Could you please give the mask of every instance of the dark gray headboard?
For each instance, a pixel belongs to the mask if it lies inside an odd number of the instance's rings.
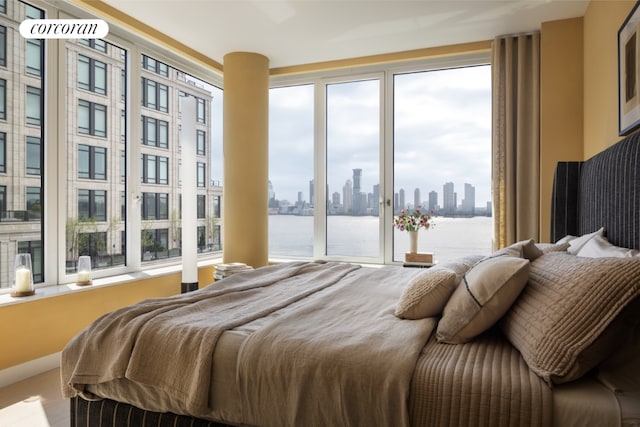
[[[635,133],[589,159],[583,162],[559,162],[555,171],[552,201],[551,238],[552,243],[567,234],[580,235],[595,231],[601,227],[605,227],[605,235],[615,245],[630,248],[640,249],[640,133]]]

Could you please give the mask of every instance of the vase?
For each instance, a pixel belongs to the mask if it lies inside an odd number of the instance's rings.
[[[409,231],[410,245],[409,252],[412,253],[417,253],[418,251],[418,235],[419,231]]]

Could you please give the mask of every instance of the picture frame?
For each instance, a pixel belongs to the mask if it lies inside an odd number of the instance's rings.
[[[620,136],[625,136],[636,130],[640,125],[640,8],[640,0],[633,6],[633,8],[618,31],[618,101],[619,109],[618,132]]]

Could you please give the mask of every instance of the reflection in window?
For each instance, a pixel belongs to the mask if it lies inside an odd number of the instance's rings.
[[[27,85],[26,110],[26,124],[31,125],[41,126],[42,115],[41,96],[41,92],[40,88],[32,87]]]
[[[41,175],[41,158],[42,154],[41,145],[41,140],[39,137],[27,136],[26,139],[26,173],[30,175]]]
[[[82,189],[78,191],[78,217],[82,220],[87,220],[92,219],[98,221],[106,221],[106,191],[102,190],[86,190]]]
[[[106,137],[107,133],[106,131],[107,111],[106,106],[88,101],[84,100],[78,100],[78,132],[81,134],[85,134],[102,137]]]

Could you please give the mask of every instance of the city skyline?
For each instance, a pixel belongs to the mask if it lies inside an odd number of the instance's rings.
[[[398,214],[403,209],[412,209],[417,206],[442,215],[473,215],[478,212],[484,215],[491,212],[491,200],[481,201],[476,200],[475,186],[471,183],[464,182],[460,199],[454,182],[448,181],[443,184],[440,192],[433,189],[423,194],[420,187],[414,187],[410,196],[403,187],[394,193],[394,214]],[[346,179],[341,189],[333,192],[327,184],[326,201],[329,214],[364,215],[378,215],[379,203],[379,184],[371,185],[371,191],[363,191],[361,185],[362,169],[356,167],[351,178]],[[286,210],[300,210],[295,213],[299,213],[304,209],[312,209],[314,205],[315,186],[314,180],[310,178],[308,194],[306,198],[304,191],[298,191],[295,201],[277,197],[277,190],[269,180],[269,204],[271,208],[282,207]]]

